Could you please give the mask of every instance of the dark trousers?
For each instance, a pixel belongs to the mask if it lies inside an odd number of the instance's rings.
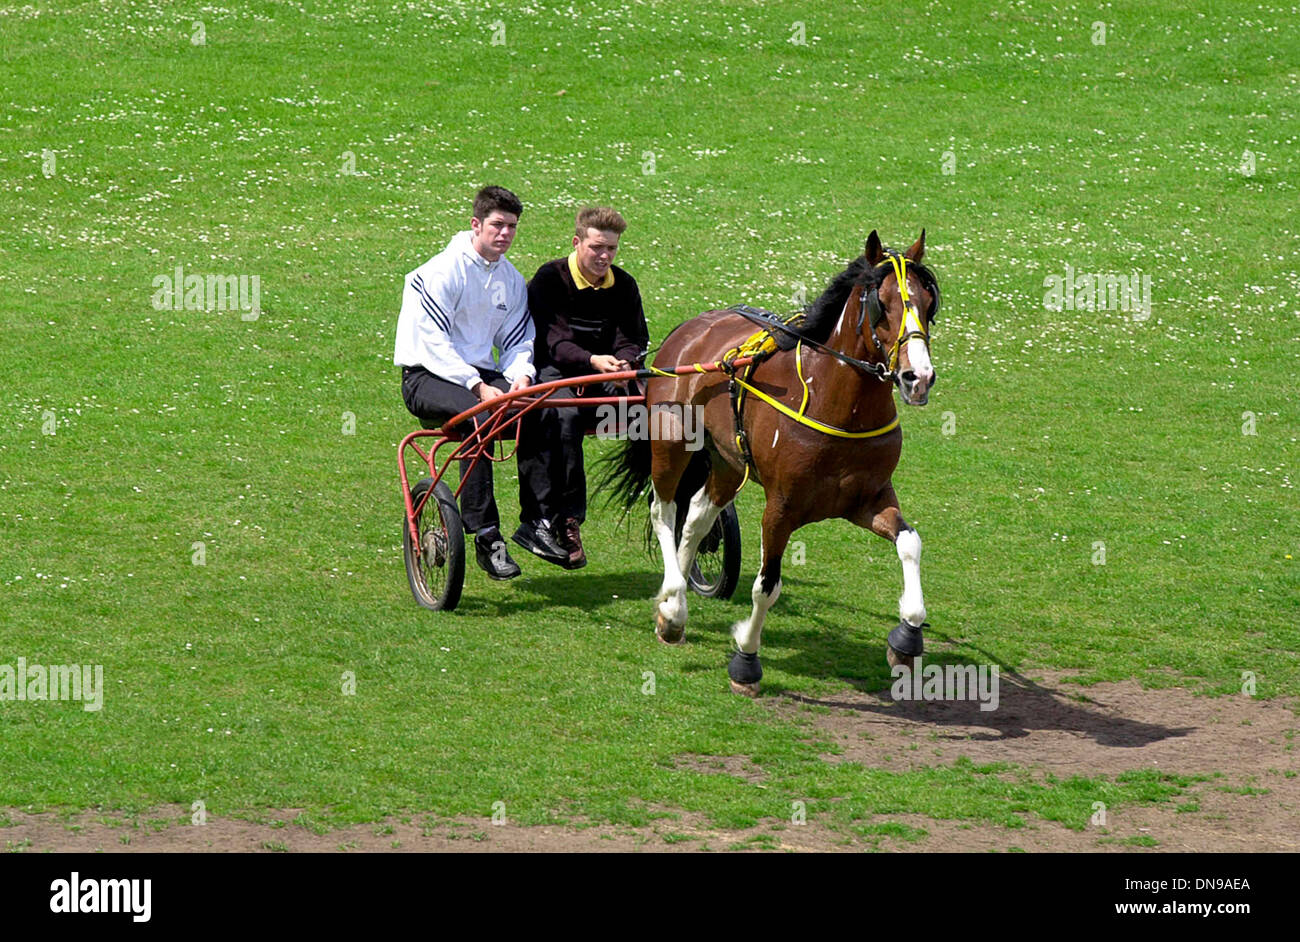
[[[553,418],[547,414],[549,410],[534,410],[523,418],[517,457],[519,466],[521,519],[528,521],[553,516],[558,508],[554,505],[552,483],[548,470],[551,463],[550,455],[556,435]],[[404,367],[402,374],[402,395],[408,410],[427,427],[434,427],[479,403],[478,397],[462,385],[450,382],[430,373],[422,367]],[[485,456],[470,470],[471,461],[460,461],[460,471],[464,486],[460,496],[460,508],[465,529],[469,534],[501,524],[493,493],[492,464]],[[479,370],[482,381],[507,392],[510,385],[498,371]],[[476,427],[486,420],[489,410],[472,418]]]
[[[554,498],[554,519],[561,522],[570,517],[584,523],[587,509],[587,486],[584,457],[584,442],[586,432],[595,428],[598,422],[597,407],[574,407],[564,406],[549,410],[555,417],[557,444],[548,455],[534,455],[527,459],[520,457],[521,481],[527,472],[528,476],[547,474],[552,482]],[[564,387],[552,393],[550,399],[569,399],[577,397],[580,388],[583,396],[596,397],[638,394],[635,384],[626,392],[606,382],[583,387]],[[555,366],[546,366],[538,375],[537,382],[542,383],[566,378]]]

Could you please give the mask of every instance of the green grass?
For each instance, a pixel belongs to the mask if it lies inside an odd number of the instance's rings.
[[[1158,840],[1147,835],[1137,835],[1124,838],[1103,837],[1099,839],[1097,843],[1101,845],[1111,844],[1116,845],[1149,848],[1153,848],[1161,845]]]
[[[6,7],[0,118],[0,304],[6,328],[0,455],[0,662],[104,664],[105,706],[0,703],[0,806],[141,811],[203,798],[214,815],[300,807],[321,827],[407,813],[486,817],[500,800],[511,823],[610,821],[634,826],[693,811],[726,828],[789,818],[792,800],[842,830],[872,815],[909,812],[1018,826],[1030,814],[1082,828],[1094,802],[1167,801],[1183,786],[1139,777],[1018,783],[962,764],[906,774],[821,761],[829,743],[809,723],[726,694],[727,628],[748,606],[693,599],[688,648],[664,649],[649,634],[657,566],[608,512],[592,513],[589,568],[570,575],[524,559],[524,578],[498,586],[470,566],[462,609],[447,617],[415,608],[402,569],[394,444],[412,427],[390,357],[402,277],[465,226],[472,190],[489,181],[515,188],[527,205],[511,259],[526,275],[565,250],[574,208],[591,200],[616,204],[631,221],[618,260],[640,280],[653,337],[705,308],[742,301],[787,310],[801,287],[814,295],[877,227],[888,243],[909,244],[923,226],[945,299],[933,346],[940,378],[928,408],[904,413],[905,453],[895,480],[907,517],[923,533],[930,634],[948,660],[1072,670],[1083,684],[1122,679],[1235,696],[1252,670],[1260,698],[1300,694],[1300,537],[1295,512],[1297,235],[1284,207],[1296,204],[1296,31],[1286,7],[1146,2],[1106,10],[1106,45],[1092,44],[1094,8],[1029,1],[1010,10],[936,3],[856,16],[828,3],[399,9],[366,2],[307,10],[263,2],[185,16],[168,8]],[[900,575],[893,547],[840,521],[808,526],[763,640],[766,695],[886,687],[883,636],[895,621]],[[1075,271],[1150,274],[1153,316],[1045,310],[1043,278]],[[153,309],[154,278],[175,269],[261,277],[262,314]],[[764,784],[677,767],[685,754],[749,756]],[[746,547],[740,601],[756,567],[761,493],[750,485],[738,500]],[[517,513],[512,466],[497,475],[503,520]],[[343,672],[356,673],[356,696],[341,694]],[[202,15],[206,44],[190,43]]]

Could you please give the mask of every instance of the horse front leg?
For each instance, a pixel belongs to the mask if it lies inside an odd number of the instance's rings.
[[[855,518],[856,522],[894,543],[903,569],[903,592],[899,601],[900,624],[890,632],[887,641],[887,660],[891,667],[903,664],[911,667],[914,658],[923,654],[924,644],[922,627],[927,614],[920,580],[920,565],[922,542],[916,530],[909,526],[902,516],[896,494],[891,485],[887,485],[874,502]]]
[[[792,531],[777,504],[770,499],[764,513],[762,528],[761,566],[752,588],[751,594],[753,605],[749,619],[734,624],[732,631],[738,649],[733,655],[728,666],[731,690],[740,695],[756,697],[759,693],[762,670],[758,654],[762,630],[766,614],[779,597],[782,586],[781,575],[782,557]]]

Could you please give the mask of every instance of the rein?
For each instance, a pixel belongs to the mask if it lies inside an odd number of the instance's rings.
[[[811,339],[806,337],[797,330],[779,321],[770,321],[748,311],[731,307],[730,312],[739,314],[752,322],[764,327],[777,330],[794,338],[799,344],[803,344],[874,376],[883,382],[894,380],[893,371],[883,364],[866,361],[849,356]]]

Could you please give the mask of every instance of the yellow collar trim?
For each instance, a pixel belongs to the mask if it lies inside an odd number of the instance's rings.
[[[614,284],[614,275],[611,267],[599,285],[593,285],[584,277],[577,263],[577,254],[575,250],[568,257],[568,267],[575,284],[579,291],[592,287],[597,290],[611,288]]]

